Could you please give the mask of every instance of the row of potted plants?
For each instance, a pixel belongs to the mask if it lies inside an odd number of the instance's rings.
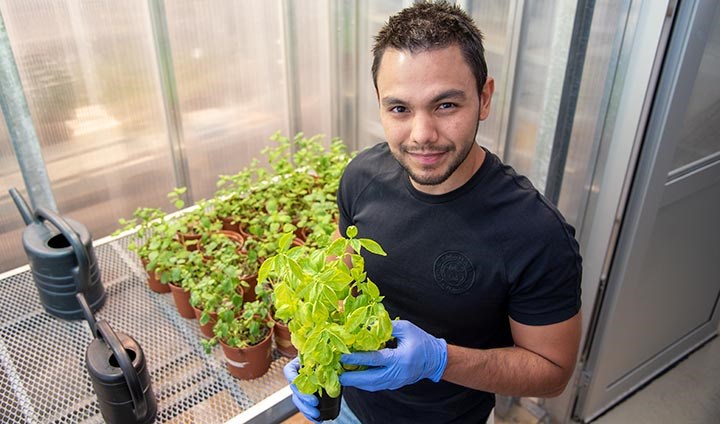
[[[337,221],[335,198],[340,176],[350,157],[343,143],[338,138],[331,141],[329,148],[323,146],[321,136],[306,138],[301,133],[291,139],[277,133],[270,138],[277,144],[262,150],[267,163],[256,160],[235,175],[221,175],[217,181],[218,189],[212,199],[199,201],[187,209],[183,199],[185,188],[176,188],[167,195],[178,212],[169,214],[158,208],[140,207],[134,213],[132,219],[119,221],[122,227],[118,232],[136,231],[128,247],[138,255],[148,273],[148,283],[151,290],[162,293],[171,291],[180,316],[197,319],[205,339],[201,341],[208,351],[218,342],[222,347],[230,372],[238,378],[257,378],[269,369],[271,339],[274,333],[275,344],[281,354],[293,357],[297,352],[289,340],[287,328],[273,318],[273,288],[269,281],[257,285],[257,271],[266,258],[277,253],[280,239],[284,234],[292,234],[291,244],[304,245],[306,249],[316,249],[329,243]],[[236,353],[236,349],[262,352],[257,355],[262,363],[258,371],[251,371],[243,355]]]
[[[187,209],[183,199],[185,188],[174,189],[167,197],[179,212],[168,214],[158,208],[138,208],[131,220],[121,220],[122,230],[136,230],[128,248],[138,254],[148,274],[150,290],[161,292],[171,290],[180,315],[196,319],[205,338],[202,342],[208,352],[218,343],[222,348],[230,374],[248,380],[262,375],[270,368],[272,339],[280,353],[286,356],[299,356],[301,367],[295,383],[299,390],[335,402],[323,419],[331,419],[338,413],[341,388],[338,377],[345,370],[339,360],[344,352],[381,349],[391,337],[391,325],[377,286],[366,277],[361,249],[373,254],[386,255],[374,240],[357,237],[357,228],[350,226],[344,238],[333,239],[338,217],[336,194],[341,174],[351,157],[340,140],[334,139],[326,150],[319,137],[306,138],[300,133],[292,140],[277,133],[272,138],[277,144],[262,151],[267,163],[256,160],[237,174],[220,176],[217,191],[212,199],[199,201]]]

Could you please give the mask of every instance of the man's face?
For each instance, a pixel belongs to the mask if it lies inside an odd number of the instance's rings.
[[[393,155],[408,172],[415,188],[431,194],[440,194],[454,190],[466,182],[482,164],[484,153],[474,141],[478,121],[483,120],[488,116],[494,81],[489,77],[481,97],[477,93],[476,81],[458,46],[454,45],[445,48],[426,51],[414,54],[404,50],[388,49],[383,55],[377,78],[377,87],[380,106],[380,117],[390,149]]]

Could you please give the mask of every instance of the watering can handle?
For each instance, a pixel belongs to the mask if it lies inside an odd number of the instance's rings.
[[[54,212],[43,207],[38,207],[35,214],[41,221],[46,220],[52,223],[66,238],[72,247],[77,258],[78,266],[73,272],[77,286],[77,292],[85,293],[90,284],[90,270],[88,254],[87,250],[78,235],[66,221]]]
[[[119,364],[131,395],[135,409],[136,422],[140,422],[145,420],[148,413],[148,406],[142,388],[138,374],[134,367],[130,358],[118,337],[107,322],[105,320],[101,320],[96,323],[96,327],[98,334],[110,348]]]

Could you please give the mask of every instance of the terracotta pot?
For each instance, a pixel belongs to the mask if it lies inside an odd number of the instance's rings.
[[[247,288],[243,288],[243,302],[251,302],[257,299],[255,288],[258,282],[257,280],[258,274],[254,272],[254,274],[247,276],[243,276],[239,279],[246,281],[249,287]]]
[[[241,223],[239,223],[238,226],[238,232],[246,239],[247,239],[252,236],[251,235],[246,229],[244,225]]]
[[[181,287],[171,283],[169,283],[170,289],[177,309],[180,315],[184,318],[195,318],[195,313],[192,306],[189,302],[190,296],[190,292],[185,290]]]
[[[269,370],[272,360],[272,328],[270,328],[267,337],[261,342],[256,345],[243,348],[234,348],[227,345],[221,339],[220,344],[226,359],[226,364],[229,371],[234,377],[244,380],[254,379],[262,376]]]
[[[185,247],[189,251],[193,251],[198,250],[201,241],[202,235],[195,233],[178,233],[178,239]]]
[[[240,233],[236,231],[226,230],[220,230],[219,232],[229,238],[233,241],[238,245],[238,252],[241,250],[244,244],[245,239],[244,238]]]
[[[147,270],[148,261],[144,259],[140,259],[142,264],[147,273],[148,277],[147,283],[151,291],[158,293],[166,293],[170,292],[170,288],[168,284],[161,283],[160,279],[156,272]]]
[[[231,231],[235,232],[240,233],[239,226],[239,222],[232,222],[236,219],[232,217],[221,217],[222,226],[222,230]]]
[[[198,321],[199,327],[202,334],[205,338],[210,339],[214,336],[213,330],[214,326],[217,321],[217,313],[211,312],[210,315],[210,319],[207,323],[203,325],[199,323],[203,311],[204,310],[196,307],[192,307],[194,312],[194,316]]]
[[[274,338],[277,350],[282,355],[289,358],[293,358],[297,356],[298,352],[294,345],[292,344],[291,339],[291,334],[289,330],[287,325],[278,321],[273,320],[275,324],[273,328]]]

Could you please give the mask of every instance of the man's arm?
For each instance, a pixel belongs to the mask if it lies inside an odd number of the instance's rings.
[[[543,326],[528,326],[510,319],[511,332],[515,343],[513,347],[482,350],[448,345],[447,356],[447,365],[442,379],[464,386],[489,392],[512,396],[553,397],[561,394],[573,373],[581,335],[581,317],[579,313],[573,317],[560,323]]]

